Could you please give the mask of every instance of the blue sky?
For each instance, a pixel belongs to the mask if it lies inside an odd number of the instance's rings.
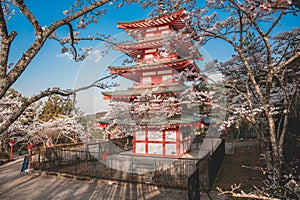
[[[52,87],[59,87],[64,89],[78,87],[88,84],[107,73],[106,66],[117,62],[116,59],[121,59],[123,55],[118,52],[110,52],[107,57],[101,59],[94,57],[78,63],[72,61],[66,56],[60,55],[60,45],[56,42],[51,40],[46,42],[42,49],[34,59],[21,77],[17,81],[13,87],[26,96],[30,96],[37,93],[42,90]],[[113,35],[119,38],[127,37],[121,30],[117,28],[117,21],[131,21],[146,18],[148,14],[153,8],[143,10],[139,4],[130,4],[116,10],[115,7],[107,5],[108,13],[96,24],[89,27],[86,34],[97,32]],[[60,18],[64,17],[63,11],[69,8],[70,0],[58,0],[44,1],[28,0],[24,2],[40,21],[42,26],[48,26],[54,21]],[[34,39],[31,24],[26,21],[22,14],[16,14],[8,24],[10,30],[14,29],[19,33],[13,44],[13,48],[10,55],[10,62],[15,62],[22,54]],[[105,103],[100,96],[100,90],[91,90],[78,94],[78,105],[83,112],[92,113],[100,111],[104,108]],[[210,41],[202,50],[206,55],[206,62],[211,58],[217,58],[223,61],[232,54],[224,43]],[[284,19],[281,28],[283,30],[299,26],[300,19],[295,17]],[[92,43],[86,43],[90,46],[93,46],[96,51],[102,49],[104,45],[97,41]],[[67,33],[67,28],[65,27],[60,30],[61,33]],[[126,85],[128,83],[121,79],[117,80]]]

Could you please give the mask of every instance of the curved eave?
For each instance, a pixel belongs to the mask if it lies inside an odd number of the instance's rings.
[[[160,36],[162,37],[157,37],[145,40],[140,40],[136,42],[124,43],[117,44],[115,49],[118,50],[124,51],[128,51],[138,49],[142,49],[158,47],[162,46],[163,42],[163,39],[167,36]]]
[[[112,71],[110,72],[119,71],[125,71],[123,72],[130,70],[135,69],[133,70],[140,69],[146,69],[150,68],[152,69],[156,67],[166,67],[170,68],[175,67],[179,65],[181,66],[184,65],[184,66],[192,63],[192,60],[186,59],[179,59],[175,60],[171,60],[158,62],[153,62],[149,63],[141,64],[126,66],[108,66],[108,68]]]
[[[121,67],[113,66],[109,66],[110,72],[112,74],[116,74],[120,76],[122,76],[128,79],[136,82],[140,82],[141,73],[146,71],[150,71],[157,70],[155,71],[171,69],[176,71],[179,72],[183,70],[184,69],[188,68],[195,71],[199,73],[201,71],[200,70],[197,65],[195,65],[191,60],[189,61],[180,63],[176,63],[156,64],[141,65],[123,66],[119,66]]]
[[[109,119],[105,118],[98,118],[97,121],[99,123],[106,124],[110,124],[111,122]]]
[[[191,125],[195,125],[201,120],[201,116],[187,115],[183,115],[182,117],[182,115],[177,117],[169,119],[169,124],[174,125],[182,126]]]
[[[131,119],[123,120],[119,122],[118,121],[118,125],[125,126],[130,126],[133,124],[137,124],[142,127],[144,126],[151,127],[158,127],[160,128],[165,126],[167,127],[174,126],[183,127],[188,126],[192,126],[196,128],[200,128],[202,123],[206,124],[210,124],[215,123],[215,120],[213,119],[208,118],[200,116],[192,115],[182,115],[176,116],[172,118],[166,119],[159,119],[161,120],[153,119],[141,119],[138,121],[134,121]],[[113,120],[103,119],[105,120],[102,119],[98,120],[98,127],[104,128],[111,124]]]
[[[138,96],[146,92],[144,88],[138,89],[131,88],[133,89],[115,91],[109,92],[102,92],[102,95],[108,99],[112,100],[113,99],[126,99]],[[163,94],[167,94],[172,93],[176,94],[181,92],[188,88],[188,86],[171,86],[167,87],[159,87],[156,91],[152,90],[152,94],[157,94],[155,95]]]
[[[186,24],[185,22],[181,20],[178,20],[174,22],[170,24],[169,24],[173,30],[178,31],[183,29],[183,28],[187,29],[183,32],[186,33],[192,34],[193,39],[199,41],[199,37],[196,33],[194,28],[193,27],[190,23]],[[138,29],[134,29],[126,30],[128,34],[129,35],[134,38],[134,39],[139,40],[145,36],[146,32],[146,28],[136,28]]]
[[[137,58],[138,55],[140,55],[144,54],[144,50],[149,49],[158,48],[163,46],[163,40],[168,36],[162,36],[164,37],[160,37],[146,40],[138,41],[139,42],[125,43],[117,44],[116,48],[115,49],[123,52],[129,56],[133,58]],[[171,42],[171,48],[174,48],[174,53],[176,53],[180,58],[184,58],[188,57],[192,55],[193,59],[202,60],[204,60],[203,59],[200,53],[196,50],[191,53],[191,51],[187,50],[194,46],[193,42],[191,41],[194,39],[190,38],[184,39],[185,36],[182,36],[182,42],[178,42],[178,40]]]
[[[135,123],[142,127],[145,126],[149,127],[153,126],[157,126],[161,128],[161,127],[178,126],[180,127],[189,126],[197,127],[200,122],[203,121],[203,120],[201,116],[189,115],[180,115],[175,117],[167,119],[141,119],[138,121],[129,120],[125,121],[120,121],[118,124],[118,125],[129,126]]]
[[[186,68],[189,68],[197,72],[200,72],[199,67],[194,64],[193,60],[180,59],[178,60],[174,60],[174,62],[169,62],[171,61],[165,62],[158,62],[145,64],[141,64],[128,66],[109,66],[110,72],[112,74],[116,74],[124,77],[130,80],[132,80],[138,82],[140,81],[140,74],[144,71],[172,69],[178,71],[180,71]]]
[[[181,18],[186,16],[186,13],[185,8],[183,8],[178,11],[168,14],[152,19],[145,19],[128,22],[118,22],[118,28],[121,28],[125,30],[136,29],[141,28],[141,29],[149,27],[161,26],[173,23],[176,21],[181,21]]]

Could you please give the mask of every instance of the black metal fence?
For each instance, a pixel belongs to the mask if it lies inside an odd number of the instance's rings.
[[[211,187],[216,176],[224,155],[224,143],[223,141],[216,151],[211,155],[209,154],[202,159],[186,158],[156,157],[132,155],[119,149],[114,149],[108,144],[93,144],[86,148],[90,150],[75,150],[59,148],[47,148],[44,153],[39,156],[39,160],[32,163],[32,168],[49,172],[62,173],[79,177],[101,178],[113,180],[117,180],[150,184],[186,189],[193,191],[195,195],[200,190],[204,190]]]
[[[182,158],[179,159],[175,158],[159,157],[137,156],[122,154],[111,154],[103,157],[99,160],[93,156],[90,152],[86,151],[74,150],[57,149],[51,148],[53,149],[47,149],[45,155],[44,162],[36,162],[31,166],[36,169],[40,169],[44,171],[59,173],[64,173],[76,176],[83,176],[93,178],[100,178],[125,181],[152,184],[156,185],[180,188],[187,188],[187,178],[196,170],[196,164],[199,160],[198,159]]]
[[[225,154],[225,142],[223,139],[220,144],[215,151],[210,154],[209,154],[204,158],[200,160],[199,161],[196,165],[196,169],[195,170],[188,179],[187,186],[188,184],[188,199],[191,200],[196,200],[200,199],[199,191],[203,191],[207,193],[209,196],[209,192],[214,183],[215,179],[216,178]]]
[[[213,186],[215,179],[216,178],[221,165],[225,154],[225,142],[223,139],[221,143],[218,147],[212,154],[210,157],[209,162],[209,167],[208,165],[209,171],[208,169],[209,185],[209,189]]]
[[[191,200],[196,200],[200,199],[200,189],[199,174],[200,176],[199,171],[199,169],[197,168],[192,175],[188,178],[188,183],[187,181],[188,187],[188,199]]]

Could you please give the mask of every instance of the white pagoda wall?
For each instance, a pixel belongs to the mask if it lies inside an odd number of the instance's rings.
[[[137,131],[134,136],[133,145],[133,153],[141,155],[165,156],[179,156],[186,152],[189,148],[192,140],[191,136],[183,138],[181,132],[180,134],[179,129],[175,129],[162,131],[159,129],[152,129],[146,130]]]

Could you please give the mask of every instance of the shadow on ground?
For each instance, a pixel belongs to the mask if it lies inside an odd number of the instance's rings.
[[[124,182],[118,182],[102,180],[95,182],[91,182],[87,180],[83,181],[73,180],[69,178],[60,178],[56,176],[48,176],[31,173],[28,175],[20,174],[22,159],[20,159],[0,166],[0,200],[9,199],[29,199],[33,200],[48,199],[63,199],[65,200],[70,199],[74,200],[79,199],[103,199],[107,200],[112,199],[164,199],[181,200],[187,198],[187,191],[156,187],[152,185],[136,184]]]

